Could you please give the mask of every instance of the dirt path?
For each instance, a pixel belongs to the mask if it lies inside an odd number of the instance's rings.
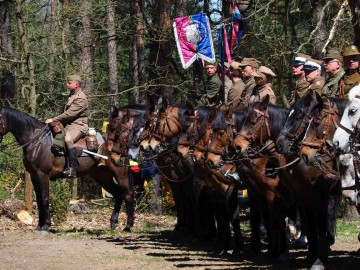
[[[1,258],[0,269],[95,269],[230,269],[306,269],[305,255],[307,250],[291,250],[287,261],[272,267],[268,259],[264,254],[250,260],[250,255],[239,258],[222,258],[212,255],[211,248],[214,244],[210,242],[204,242],[200,245],[194,243],[193,239],[182,236],[175,239],[171,230],[174,224],[174,218],[167,216],[148,216],[138,215],[134,229],[132,233],[112,232],[108,230],[108,216],[101,211],[74,215],[70,216],[68,222],[60,226],[54,226],[53,234],[43,235],[33,231],[34,227],[20,227],[13,221],[0,216],[0,254]],[[359,269],[360,258],[356,251],[360,246],[354,232],[350,235],[339,236],[335,245],[333,246],[327,269]],[[245,245],[245,254],[249,250],[249,245]],[[124,221],[123,214],[120,220]]]

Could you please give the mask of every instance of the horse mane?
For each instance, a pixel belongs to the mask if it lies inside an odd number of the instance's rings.
[[[227,124],[227,120],[226,122],[225,115],[226,111],[222,110],[220,110],[216,115],[216,116],[213,122],[212,123],[212,128],[215,129],[225,129]]]
[[[277,105],[269,104],[268,107],[270,130],[272,136],[277,136],[281,131],[285,123],[290,111],[290,109]]]
[[[235,127],[236,131],[240,131],[242,126],[245,121],[247,115],[246,111],[235,111]]]
[[[345,109],[349,103],[350,102],[346,99],[332,98],[328,99],[336,104],[339,111],[339,115],[343,115]]]
[[[29,129],[33,130],[37,127],[42,126],[44,126],[44,122],[41,121],[33,117],[26,113],[20,111],[14,108],[8,107],[4,107],[3,109],[5,113],[9,127],[10,130],[13,130],[14,133],[18,133],[20,130]]]

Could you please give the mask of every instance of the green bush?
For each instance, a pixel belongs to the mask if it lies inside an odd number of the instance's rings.
[[[52,181],[50,183],[50,209],[53,219],[53,221],[57,224],[59,224],[66,221],[67,220],[67,216],[69,204],[71,197],[71,187],[70,180],[66,179],[58,179],[60,180]]]

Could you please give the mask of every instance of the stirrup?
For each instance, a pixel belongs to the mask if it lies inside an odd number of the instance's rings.
[[[75,168],[70,167],[66,168],[63,172],[63,175],[68,178],[73,178],[77,177],[77,172]]]

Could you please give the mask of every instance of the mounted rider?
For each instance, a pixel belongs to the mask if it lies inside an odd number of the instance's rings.
[[[253,90],[251,97],[250,95],[249,103],[261,102],[268,94],[269,96],[269,103],[272,104],[276,104],[276,97],[272,88],[272,86],[271,82],[272,78],[276,77],[276,75],[270,68],[263,66],[261,66],[257,71],[252,74],[254,77],[256,85]]]
[[[308,91],[317,92],[320,96],[323,87],[325,83],[325,81],[323,77],[321,77],[321,61],[313,59],[308,59],[305,64],[304,63],[303,69],[305,73],[305,77],[306,79],[309,83]]]
[[[291,107],[295,102],[295,101],[303,96],[308,91],[309,85],[305,77],[305,73],[303,69],[302,70],[303,66],[310,57],[310,56],[300,53],[295,58],[292,64],[292,70],[293,74],[296,78],[296,83],[294,88],[292,92],[291,92],[289,104]]]
[[[348,47],[343,50],[342,55],[344,58],[344,65],[346,70],[344,78],[344,94],[346,98],[348,96],[347,95],[352,88],[360,83],[360,69],[359,65],[360,57],[360,53],[358,49],[355,45],[353,45]]]
[[[67,100],[64,107],[63,113],[55,117],[46,120],[45,123],[49,124],[55,121],[59,121],[64,125],[65,133],[65,140],[66,152],[68,160],[68,167],[64,170],[63,174],[67,177],[76,177],[78,164],[77,163],[77,153],[76,149],[75,142],[85,135],[88,130],[88,121],[87,116],[88,106],[88,102],[87,98],[85,94],[81,89],[81,77],[75,74],[67,76],[67,87],[70,92]]]
[[[344,84],[343,77],[345,73],[343,67],[343,58],[339,51],[333,50],[329,50],[328,54],[323,58],[324,64],[325,69],[329,76],[326,80],[321,95],[326,98],[333,97],[344,98]]]

